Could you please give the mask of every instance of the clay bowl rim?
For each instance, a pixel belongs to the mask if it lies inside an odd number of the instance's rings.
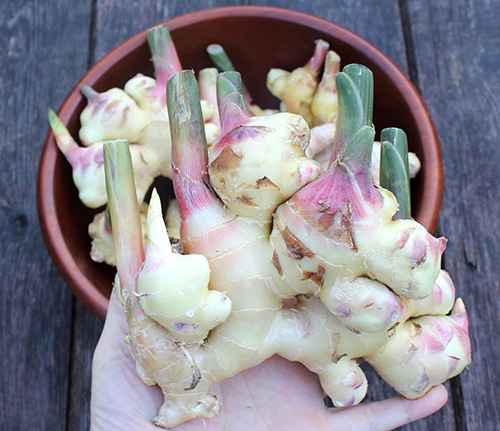
[[[415,119],[423,147],[428,153],[425,169],[421,173],[424,177],[426,199],[421,202],[419,221],[432,232],[436,228],[442,201],[443,187],[443,167],[439,139],[429,113],[420,95],[414,86],[393,61],[363,38],[344,28],[327,20],[300,12],[279,8],[262,6],[231,6],[193,12],[164,21],[171,31],[180,28],[204,21],[227,17],[266,18],[295,23],[329,34],[360,51],[382,70],[402,95]],[[37,203],[40,222],[45,242],[50,254],[69,286],[80,300],[101,317],[105,316],[108,303],[108,298],[94,286],[77,265],[63,237],[61,226],[57,217],[55,198],[53,191],[55,165],[58,152],[52,133],[49,131],[45,140],[39,164],[37,183]],[[72,89],[60,107],[59,114],[63,122],[67,122],[81,101],[79,87],[83,84],[92,85],[116,63],[146,41],[145,29],[114,48],[95,64],[91,68]]]

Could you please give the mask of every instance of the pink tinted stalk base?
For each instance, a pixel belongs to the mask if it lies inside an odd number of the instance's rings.
[[[72,137],[69,132],[53,110],[49,109],[48,114],[48,118],[49,124],[55,136],[58,147],[74,170],[84,169],[91,165],[102,166],[104,162],[103,150],[101,145],[94,145],[90,147],[80,147]]]
[[[174,190],[179,203],[179,208],[183,219],[187,218],[194,212],[218,202],[209,187],[208,172],[208,161],[204,128],[197,83],[193,72],[185,70],[175,74],[169,82],[167,87],[168,95],[167,99],[172,143],[172,163]]]
[[[176,49],[166,25],[161,25],[152,28],[148,33],[147,38],[152,55],[152,59],[155,71],[156,82],[153,91],[154,96],[161,99],[163,103],[165,103],[167,83],[172,76],[181,70],[181,64]]]
[[[309,70],[314,76],[318,76],[326,56],[329,48],[329,44],[325,41],[321,39],[315,40],[315,50],[312,57],[304,67]]]
[[[251,116],[249,109],[242,93],[243,86],[240,73],[233,71],[219,73],[217,80],[217,99],[222,130],[222,136],[236,128],[246,123]]]

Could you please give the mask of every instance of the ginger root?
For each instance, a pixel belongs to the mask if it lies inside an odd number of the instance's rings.
[[[320,39],[315,42],[315,50],[313,55],[306,65],[298,68],[290,72],[280,69],[274,68],[269,71],[267,77],[267,87],[272,94],[281,100],[281,111],[289,112],[299,114],[311,125],[313,124],[313,115],[311,111],[311,105],[318,84],[317,79],[329,47],[328,43]]]
[[[155,189],[153,190],[146,221],[145,248],[145,260],[137,280],[137,290],[142,308],[147,315],[165,328],[177,339],[184,342],[200,342],[207,337],[209,330],[226,320],[230,313],[231,307],[231,302],[228,297],[218,291],[208,290],[210,271],[208,261],[204,256],[195,254],[184,255],[173,253],[162,215],[160,199]]]
[[[371,72],[358,65],[350,65],[336,75],[339,106],[336,136],[329,169],[321,176],[311,175],[302,183],[295,183],[294,190],[269,200],[266,188],[254,188],[254,202],[267,202],[264,212],[249,211],[247,207],[233,203],[233,182],[252,185],[256,182],[243,163],[227,163],[214,170],[222,151],[209,163],[197,83],[191,70],[177,73],[168,83],[167,99],[172,145],[172,174],[180,218],[180,236],[185,256],[172,253],[157,194],[153,194],[147,221],[146,247],[144,251],[129,148],[125,141],[105,143],[106,179],[120,287],[129,293],[124,294],[131,348],[139,374],[147,384],[159,384],[165,400],[153,422],[169,429],[195,417],[211,417],[221,409],[218,401],[210,387],[277,354],[301,363],[319,376],[321,385],[337,407],[358,404],[365,395],[368,383],[357,361],[365,358],[397,391],[410,398],[421,396],[430,388],[461,372],[471,359],[466,314],[461,300],[456,300],[452,280],[440,268],[440,257],[446,241],[432,237],[414,219],[392,219],[399,207],[393,192],[374,185],[371,170],[371,156],[374,132],[371,124],[372,86]],[[222,132],[221,144],[229,136],[233,137],[222,149],[244,148],[238,152],[246,157],[244,144],[261,153],[257,166],[264,166],[266,174],[288,169],[290,161],[258,146],[266,137],[248,138],[248,124],[257,124],[249,114],[237,75],[218,76],[218,103]],[[273,145],[280,151],[290,143],[289,122],[262,117],[265,133],[274,133]],[[176,229],[176,206],[172,206],[171,225]],[[269,232],[269,215],[274,215],[273,230]],[[392,146],[405,135],[397,133]],[[297,171],[297,160],[292,162],[291,172]],[[201,270],[193,275],[195,265]]]
[[[73,179],[81,200],[88,208],[99,208],[107,203],[105,188],[104,171],[103,142],[116,139],[126,139],[130,145],[135,176],[138,201],[142,202],[154,179],[159,176],[171,177],[171,155],[170,134],[166,101],[166,85],[171,76],[181,68],[176,50],[167,28],[163,26],[157,26],[148,31],[148,41],[155,70],[155,79],[139,74],[127,81],[123,89],[115,88],[99,93],[87,85],[81,86],[81,92],[87,99],[87,104],[80,117],[81,127],[79,133],[80,141],[83,147],[79,146],[53,111],[49,110],[49,122],[59,148],[73,168]],[[202,102],[208,135],[214,140],[218,139],[219,131],[215,121],[216,106],[212,106],[207,100]]]
[[[330,123],[335,123],[337,115],[338,104],[335,78],[340,69],[340,56],[335,52],[330,49],[326,56],[322,78],[314,94],[311,104],[312,122],[314,126],[319,126]]]
[[[270,221],[272,213],[277,204],[285,200],[301,187],[319,175],[320,165],[306,157],[303,149],[309,140],[309,128],[301,116],[288,113],[279,113],[270,115],[251,117],[241,93],[241,81],[237,72],[224,72],[218,78],[218,105],[221,113],[222,137],[211,150],[209,171],[212,185],[228,208],[236,214],[243,216],[252,216],[266,223]]]

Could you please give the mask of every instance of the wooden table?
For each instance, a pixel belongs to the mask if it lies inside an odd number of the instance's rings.
[[[91,358],[103,323],[77,302],[58,274],[43,245],[35,205],[35,178],[41,146],[47,130],[46,111],[48,106],[57,107],[77,79],[102,55],[132,34],[172,16],[207,7],[248,3],[244,1],[193,0],[189,1],[148,0],[0,1],[1,48],[0,93],[0,243],[2,247],[0,262],[0,430],[88,430]],[[445,164],[446,190],[439,232],[450,238],[444,264],[453,277],[470,313],[473,350],[473,366],[447,385],[450,396],[446,407],[428,419],[409,426],[404,430],[500,430],[500,374],[497,370],[500,352],[497,334],[500,326],[500,167],[500,0],[399,0],[335,0],[297,1],[273,0],[274,5],[301,10],[336,22],[362,35],[391,57],[419,88],[428,104],[441,137]],[[381,398],[393,393],[377,379],[371,379],[370,398]]]

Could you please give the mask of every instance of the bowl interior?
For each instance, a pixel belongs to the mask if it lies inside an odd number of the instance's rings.
[[[228,15],[192,22],[188,25],[172,26],[172,33],[183,67],[198,70],[212,65],[204,49],[210,43],[221,43],[231,55],[234,63],[241,73],[245,82],[258,104],[265,107],[277,107],[277,101],[265,88],[266,73],[272,66],[290,70],[306,62],[311,53],[314,40],[320,38],[327,40],[341,56],[343,65],[354,62],[367,65],[374,72],[375,86],[374,121],[378,131],[385,127],[396,126],[403,128],[408,134],[410,150],[416,152],[423,162],[424,173],[428,166],[430,154],[424,147],[425,143],[403,87],[395,82],[383,69],[380,60],[373,57],[373,53],[360,46],[350,46],[345,35],[339,35],[333,26],[327,30],[300,23],[277,19],[267,16],[232,16]],[[54,166],[52,187],[56,218],[53,222],[59,224],[66,246],[78,268],[90,284],[106,298],[109,294],[115,270],[107,265],[93,263],[89,258],[90,240],[86,230],[94,212],[87,209],[80,202],[72,180],[70,167],[61,154],[57,153]],[[126,81],[138,73],[152,75],[153,70],[147,45],[143,36],[138,43],[128,43],[127,48],[123,45],[94,68],[82,81],[100,91],[113,87],[122,87]],[[77,98],[72,109],[64,107],[61,114],[73,136],[78,136],[79,116],[85,103],[74,89],[72,97]],[[425,175],[421,174],[412,181],[413,212],[419,220],[422,212]],[[164,197],[173,195],[167,179],[161,183]],[[51,136],[46,146],[55,146]],[[421,220],[431,228],[432,221]],[[61,267],[61,258],[56,256],[56,261]],[[49,245],[54,256],[54,244]]]

